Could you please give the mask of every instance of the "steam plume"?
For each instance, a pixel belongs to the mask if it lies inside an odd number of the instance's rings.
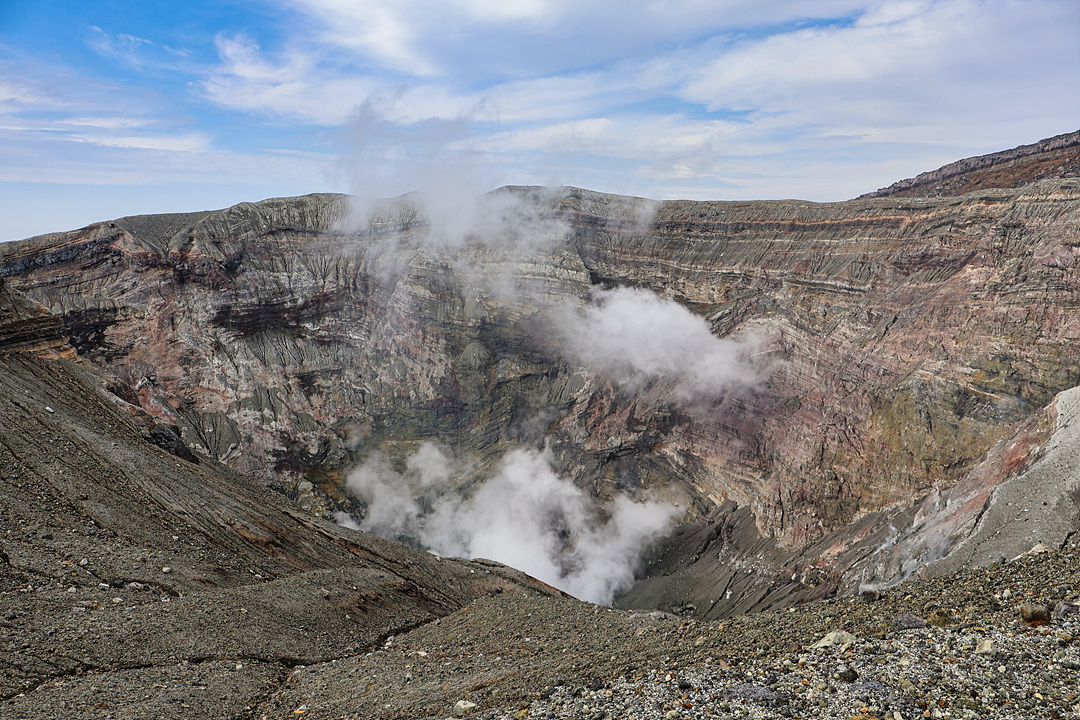
[[[657,500],[636,502],[625,496],[618,497],[606,508],[599,507],[587,494],[554,471],[550,451],[514,450],[504,457],[494,473],[466,499],[450,491],[452,464],[446,453],[427,443],[408,459],[404,473],[395,471],[383,456],[374,456],[350,474],[347,487],[367,504],[367,512],[358,527],[387,537],[410,540],[441,555],[488,558],[513,566],[586,601],[608,604],[616,593],[631,586],[641,550],[667,529],[678,511],[673,505]]]
[[[633,391],[651,381],[662,380],[670,384],[671,400],[685,405],[705,396],[712,396],[731,386],[751,383],[757,375],[748,359],[755,346],[754,340],[736,341],[719,338],[713,335],[707,322],[681,305],[648,290],[628,288],[594,291],[590,305],[581,310],[566,313],[557,330],[565,355]]]
[[[585,309],[535,313],[549,295],[534,285],[519,288],[521,268],[565,241],[570,229],[554,212],[566,189],[482,192],[497,184],[470,139],[470,119],[419,121],[407,126],[395,121],[397,97],[371,99],[358,109],[353,124],[355,146],[347,165],[352,177],[354,230],[380,227],[364,236],[375,277],[391,279],[415,266],[431,262],[454,273],[465,294],[486,295],[540,319],[562,356],[633,391],[648,384],[665,402],[687,405],[754,377],[746,358],[754,344],[720,339],[712,335],[708,323],[677,303],[645,290],[621,289],[595,292]],[[632,583],[641,551],[668,528],[677,513],[675,506],[654,498],[638,502],[624,495],[602,504],[554,471],[550,451],[519,449],[506,453],[490,476],[463,495],[460,491],[462,473],[451,456],[434,445],[425,444],[401,466],[376,453],[350,474],[346,487],[366,505],[359,528],[424,547],[443,555],[490,558],[513,566],[585,600],[606,603]],[[627,218],[634,232],[646,232],[656,205],[633,200],[604,210]],[[410,310],[398,305],[399,318]],[[379,199],[410,192],[391,201]]]
[[[427,118],[407,125],[394,120],[402,111],[399,105],[404,91],[371,96],[356,109],[351,119],[349,131],[352,147],[344,165],[351,191],[354,229],[362,229],[387,208],[384,198],[406,196],[420,208],[429,225],[429,243],[445,247],[460,247],[466,235],[492,215],[479,199],[498,182],[482,154],[473,148],[472,120],[467,114],[453,119]]]

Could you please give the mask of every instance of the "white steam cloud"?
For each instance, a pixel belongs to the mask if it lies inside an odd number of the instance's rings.
[[[345,162],[354,198],[351,230],[371,230],[364,237],[373,275],[386,280],[425,264],[454,273],[466,297],[485,296],[505,305],[510,313],[544,322],[539,334],[554,341],[559,354],[630,391],[648,387],[655,400],[689,406],[756,377],[748,362],[754,344],[714,337],[707,322],[675,302],[647,290],[621,289],[595,292],[586,308],[551,312],[553,296],[543,271],[555,250],[572,231],[556,210],[568,191],[564,188],[488,191],[497,184],[472,136],[472,121],[467,115],[455,120],[423,119],[401,124],[401,96],[373,97],[357,110],[352,122],[354,149]],[[632,584],[642,551],[667,530],[679,512],[674,505],[651,497],[640,502],[622,494],[602,504],[555,471],[550,451],[516,450],[506,453],[487,479],[462,492],[464,469],[438,447],[426,443],[400,467],[376,452],[350,474],[346,488],[366,506],[362,519],[339,514],[338,522],[423,547],[445,556],[484,557],[510,565],[584,600],[605,604]],[[633,232],[646,232],[656,206],[653,202],[604,200],[604,210],[630,223]]]
[[[591,304],[581,310],[567,312],[556,330],[565,355],[633,391],[656,379],[670,383],[670,397],[675,403],[686,404],[715,395],[730,387],[753,382],[757,375],[749,360],[757,345],[753,339],[738,341],[719,338],[713,335],[707,322],[680,304],[648,290],[629,288],[594,291]]]
[[[466,114],[454,119],[429,118],[410,123],[400,123],[402,91],[371,96],[356,109],[350,120],[351,151],[343,163],[352,196],[353,225],[361,229],[386,212],[386,198],[409,195],[412,203],[419,207],[429,227],[429,243],[448,248],[460,247],[467,235],[500,214],[498,207],[485,207],[484,193],[500,184],[482,154],[474,148],[473,120]]]
[[[674,505],[657,500],[637,502],[620,495],[604,508],[553,469],[550,451],[516,450],[505,455],[495,472],[466,498],[452,492],[453,462],[432,444],[424,444],[406,463],[405,472],[396,472],[384,456],[375,455],[351,473],[346,486],[368,506],[359,528],[388,538],[409,540],[443,556],[485,557],[514,567],[586,601],[609,604],[616,593],[631,586],[642,549],[667,530],[679,511]]]

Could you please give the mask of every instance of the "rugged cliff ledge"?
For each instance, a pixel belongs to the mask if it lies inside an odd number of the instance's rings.
[[[871,542],[918,556],[961,542],[979,514],[978,491],[967,496],[971,512],[939,526],[943,538],[916,540],[930,507],[956,487],[992,489],[1036,460],[1052,433],[1055,395],[1080,383],[1075,347],[1080,335],[1080,180],[1058,179],[943,198],[886,197],[827,204],[803,202],[651,202],[572,189],[507,188],[495,194],[498,217],[462,240],[433,237],[423,215],[406,198],[381,210],[369,228],[352,230],[348,198],[328,194],[273,200],[187,216],[128,218],[0,246],[0,276],[53,314],[40,322],[43,342],[57,326],[80,355],[108,369],[147,413],[177,430],[186,446],[263,481],[275,481],[313,510],[360,509],[343,491],[344,472],[377,449],[401,460],[426,440],[438,441],[466,460],[458,483],[466,488],[510,448],[550,443],[559,467],[600,497],[664,486],[686,501],[705,535],[679,550],[678,564],[728,549],[740,556],[694,592],[670,583],[650,600],[690,608],[731,582],[748,583],[742,597],[709,610],[720,614],[826,595],[861,579],[901,577],[909,556],[868,564]],[[707,397],[675,399],[665,377],[622,385],[560,350],[553,318],[560,307],[584,308],[593,289],[625,286],[647,289],[693,310],[718,337],[743,338],[753,350],[753,377]],[[996,475],[984,465],[992,457],[1004,457]],[[677,568],[659,563],[653,571],[670,576]]]
[[[933,171],[923,173],[860,197],[912,196],[929,197],[952,196],[987,188],[1018,187],[1041,179],[1075,177],[1080,176],[1080,131],[1045,139],[1037,143],[1017,147],[1010,150],[960,160]]]
[[[0,715],[13,718],[100,717],[104,709],[129,717],[238,717],[281,683],[295,665],[335,660],[382,644],[385,638],[454,612],[476,598],[490,594],[562,595],[523,574],[496,564],[446,560],[309,516],[278,495],[204,457],[195,462],[169,453],[147,437],[143,413],[115,394],[116,386],[88,363],[67,361],[64,344],[27,348],[18,333],[0,335],[0,705]],[[0,317],[31,314],[34,305],[0,284]],[[115,705],[118,693],[127,694],[121,708]]]

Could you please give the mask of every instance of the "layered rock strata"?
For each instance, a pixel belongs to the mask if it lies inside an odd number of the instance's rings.
[[[0,276],[59,317],[66,336],[82,356],[106,367],[131,389],[140,407],[179,432],[187,446],[261,480],[280,481],[312,509],[357,508],[342,490],[345,470],[377,448],[401,459],[426,440],[436,440],[468,460],[459,484],[465,489],[511,447],[551,444],[560,468],[601,497],[658,487],[673,488],[691,505],[690,520],[722,517],[739,531],[712,538],[746,536],[746,571],[759,579],[765,594],[728,612],[832,592],[855,577],[843,550],[887,530],[892,517],[956,486],[1061,392],[1080,384],[1076,347],[1080,337],[1080,181],[1067,179],[943,198],[875,198],[828,204],[793,202],[652,202],[571,189],[508,188],[495,195],[513,210],[460,241],[436,237],[408,200],[384,208],[364,230],[351,229],[347,198],[327,195],[273,200],[185,218],[129,218],[11,244],[0,249]],[[570,358],[558,343],[558,308],[583,309],[593,289],[622,286],[647,289],[690,308],[720,337],[753,339],[753,381],[692,402],[674,398],[664,377],[630,387]],[[777,569],[807,548],[798,572]],[[902,558],[890,577],[904,574]]]
[[[296,664],[326,662],[381,646],[386,637],[452,613],[478,597],[493,594],[562,595],[553,589],[499,564],[446,560],[309,516],[278,495],[205,457],[193,463],[147,441],[122,399],[110,391],[111,381],[86,365],[65,360],[61,351],[42,356],[5,345],[0,353],[0,699],[3,717],[97,717],[112,704],[117,687],[131,693],[121,710],[129,716],[233,718],[278,686]],[[0,297],[0,309],[17,310],[7,301],[18,295]]]

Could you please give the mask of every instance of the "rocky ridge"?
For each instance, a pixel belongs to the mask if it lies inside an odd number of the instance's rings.
[[[649,720],[812,717],[875,720],[919,718],[1079,718],[1080,647],[1077,643],[1077,546],[1070,544],[1063,552],[1042,548],[1009,561],[935,580],[914,581],[892,589],[718,621],[695,621],[668,614],[613,610],[564,600],[505,596],[482,599],[450,617],[399,636],[369,654],[298,669],[265,706],[266,718],[309,713],[317,717],[440,719],[461,716],[489,720],[616,719]]]
[[[92,717],[239,717],[274,689],[295,665],[326,661],[380,645],[384,638],[454,612],[481,595],[496,593],[562,594],[516,571],[491,563],[445,560],[306,515],[282,497],[205,457],[186,459],[163,449],[146,430],[154,420],[111,391],[115,384],[92,367],[65,358],[72,348],[60,345],[27,353],[21,333],[0,336],[0,619],[0,716],[15,718]],[[31,323],[42,312],[9,288],[0,286],[0,309]]]
[[[300,717],[410,718],[717,717],[1077,717],[1075,632],[1078,414],[1076,343],[1077,182],[1059,179],[954,198],[861,200],[848,203],[654,203],[575,190],[506,189],[510,219],[462,244],[431,240],[427,223],[409,201],[389,205],[367,231],[350,227],[345,198],[313,195],[182,216],[129,218],[12,244],[0,250],[0,698],[4,717]],[[316,518],[265,486],[267,480],[317,512],[353,506],[340,485],[350,465],[378,448],[400,459],[430,438],[463,450],[466,486],[514,445],[550,442],[557,462],[600,496],[666,485],[689,497],[695,518],[654,551],[646,579],[619,603],[668,612],[610,609],[581,603],[498,563],[438,558]],[[648,288],[694,310],[718,337],[754,337],[756,381],[695,403],[675,399],[669,378],[627,386],[565,355],[551,329],[552,306],[591,307],[590,291],[621,286]],[[827,647],[812,647],[836,629],[851,632]]]
[[[550,443],[560,470],[601,498],[665,487],[686,501],[704,536],[668,554],[682,564],[718,540],[731,552],[708,572],[709,586],[691,592],[672,579],[650,598],[692,612],[726,586],[743,586],[739,605],[721,602],[715,613],[738,612],[820,597],[865,580],[901,578],[908,555],[887,552],[868,567],[869,548],[887,544],[924,555],[964,540],[990,491],[1034,462],[1049,437],[1056,394],[1080,383],[1074,350],[1079,335],[1080,184],[1068,178],[947,198],[875,198],[828,204],[800,202],[651,202],[572,189],[507,188],[495,194],[494,221],[455,244],[435,240],[421,211],[406,198],[390,205],[363,231],[350,227],[348,198],[321,195],[241,205],[221,212],[164,218],[131,218],[10,244],[0,252],[0,276],[61,319],[67,340],[84,357],[109,370],[135,403],[173,433],[185,446],[280,487],[313,511],[364,510],[343,488],[347,470],[376,450],[402,461],[424,441],[438,441],[466,459],[459,487],[473,486],[510,448]],[[661,378],[630,389],[564,355],[554,334],[553,307],[585,308],[599,287],[643,288],[675,300],[707,321],[714,335],[756,342],[757,381],[689,404],[673,400],[671,382]],[[943,539],[900,541],[938,511]],[[950,504],[956,487],[968,489],[962,514]],[[1018,553],[1027,538],[1016,538],[1003,552]],[[671,565],[653,564],[657,574],[677,573]]]
[[[1050,177],[1080,177],[1080,131],[1052,137],[1033,144],[1020,146],[1014,149],[961,160],[899,182],[861,197],[913,196],[934,197],[957,195],[989,187],[1017,187]]]

